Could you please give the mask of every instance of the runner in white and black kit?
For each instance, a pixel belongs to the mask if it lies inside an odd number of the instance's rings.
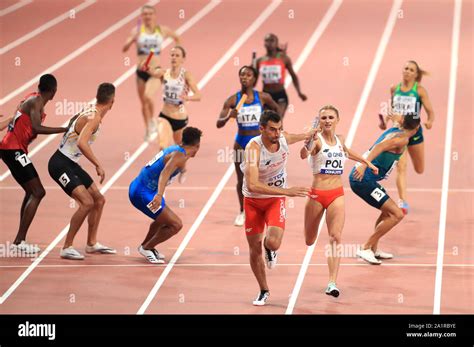
[[[88,218],[88,233],[86,253],[100,253],[115,254],[116,251],[97,242],[97,232],[103,209],[105,203],[105,199],[87,172],[77,162],[83,154],[96,168],[97,174],[100,178],[100,184],[104,181],[105,173],[99,161],[92,151],[90,146],[97,138],[101,123],[105,115],[113,106],[115,94],[115,87],[109,83],[103,83],[99,85],[96,97],[97,102],[89,105],[78,114],[73,117],[73,121],[63,138],[58,149],[49,160],[48,169],[50,175],[68,195],[75,199],[79,206],[78,210],[73,214],[63,248],[60,253],[61,258],[76,260],[81,260],[85,257],[73,247],[73,240],[87,216]]]

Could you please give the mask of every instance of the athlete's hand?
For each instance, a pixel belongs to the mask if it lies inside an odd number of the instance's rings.
[[[150,67],[145,65],[146,61],[147,60],[143,60],[139,65],[139,70],[147,72],[150,70]]]
[[[368,162],[368,166],[372,171],[375,175],[378,175],[379,169],[370,162]]]
[[[150,202],[148,206],[149,206],[151,210],[158,210],[160,208],[162,200],[162,195],[161,195],[157,193],[154,197],[152,201]]]
[[[286,195],[290,197],[305,197],[309,195],[310,189],[306,187],[291,187],[286,189],[287,191]]]
[[[237,118],[238,112],[240,112],[236,109],[234,108],[230,110],[228,114],[228,118]]]
[[[428,130],[432,128],[433,121],[432,120],[428,120],[428,121],[424,123],[425,126]]]
[[[394,113],[393,111],[389,111],[387,116],[389,117],[386,117],[394,123],[402,124],[403,115],[402,114]]]
[[[96,171],[98,176],[100,176],[100,183],[102,184],[105,178],[105,172],[101,166],[99,165],[100,166],[96,166]]]
[[[381,130],[385,130],[387,129],[387,125],[385,121],[385,116],[382,114],[377,115],[379,116],[379,127]]]
[[[306,95],[302,93],[298,93],[298,95],[302,101],[306,101],[307,100],[307,96]]]
[[[361,181],[364,176],[365,171],[367,167],[367,165],[363,164],[359,164],[361,165],[357,166],[353,176],[357,181]]]

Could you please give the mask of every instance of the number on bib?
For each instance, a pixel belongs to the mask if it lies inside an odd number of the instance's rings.
[[[371,196],[378,202],[380,202],[382,198],[386,195],[381,189],[377,188],[376,188],[372,191]]]

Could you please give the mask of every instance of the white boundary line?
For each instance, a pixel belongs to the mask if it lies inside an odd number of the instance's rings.
[[[95,37],[63,58],[59,61],[46,69],[1,99],[0,100],[0,105],[3,105],[28,88],[37,82],[42,75],[47,73],[51,73],[60,68],[103,40],[122,27],[139,15],[142,7],[140,7],[108,28],[103,31]],[[146,4],[155,5],[160,1],[158,0],[151,0]]]
[[[50,28],[66,19],[68,19],[72,10],[76,14],[86,8],[95,3],[96,3],[96,0],[86,0],[86,1],[51,20],[42,25],[37,28],[14,41],[1,48],[0,49],[0,55],[2,55],[14,48],[20,45],[43,32],[44,31]]]
[[[375,57],[373,62],[353,119],[346,140],[346,146],[351,147],[353,141],[364,109],[368,99],[385,51],[397,19],[398,10],[400,9],[403,0],[394,0],[382,37],[377,49]],[[326,212],[324,212],[318,230],[317,237],[314,244],[308,247],[299,273],[294,287],[292,293],[290,294],[289,301],[285,314],[292,314],[307,271],[308,265],[310,262],[325,220]]]
[[[456,90],[459,46],[459,41],[461,21],[462,0],[455,0],[454,9],[451,54],[449,89],[448,99],[447,120],[445,142],[444,160],[441,201],[440,216],[438,239],[437,268],[436,269],[434,299],[433,314],[440,314],[441,304],[443,267],[445,242],[446,226],[447,213],[451,158],[451,153],[453,129]]]
[[[101,267],[120,268],[143,267],[149,267],[153,268],[160,267],[166,267],[168,264],[156,264],[141,263],[137,264],[46,264],[36,266],[39,268],[78,268]],[[175,263],[174,267],[249,267],[250,263]],[[417,264],[407,263],[384,263],[379,266],[388,267],[436,267],[438,264],[425,264],[421,263]],[[365,263],[341,263],[340,266],[349,267],[369,267],[373,265]],[[445,264],[442,266],[447,267],[474,268],[474,264]],[[0,265],[0,268],[8,269],[21,268],[25,268],[29,265]],[[286,263],[277,265],[280,267],[298,267],[302,265],[299,263]],[[312,263],[308,266],[321,267],[326,267],[328,263]]]
[[[146,310],[160,289],[178,259],[184,251],[187,245],[197,230],[212,206],[215,202],[222,191],[225,185],[232,175],[234,168],[234,164],[230,164],[227,170],[204,207],[184,238],[171,260],[167,265],[137,313],[138,314],[144,314]],[[326,15],[308,41],[294,66],[295,71],[298,71],[311,52],[322,33],[329,23],[325,18],[330,12],[332,17],[342,2],[342,0],[334,0]],[[271,8],[269,15],[282,1],[277,2],[273,2],[261,16]],[[285,87],[288,87],[290,80],[285,80]]]
[[[60,233],[23,273],[20,276],[15,282],[0,298],[0,304],[3,304],[7,299],[38,265],[56,246],[67,233],[69,227],[69,223]],[[131,165],[148,146],[148,143],[144,142],[124,164],[119,169],[111,178],[100,190],[103,195],[112,185]],[[212,0],[189,20],[176,31],[180,35],[201,19],[220,3],[220,1]]]
[[[0,10],[0,17],[2,17],[19,9],[33,2],[33,0],[22,0],[2,10]]]

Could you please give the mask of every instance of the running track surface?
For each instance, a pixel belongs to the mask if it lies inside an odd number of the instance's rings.
[[[408,173],[411,213],[381,241],[380,248],[395,253],[397,257],[376,268],[350,256],[342,259],[338,282],[342,295],[336,299],[323,294],[328,277],[324,251],[328,242],[327,229],[323,227],[293,308],[287,308],[307,249],[303,237],[304,199],[292,198],[287,201],[287,226],[276,269],[267,272],[271,295],[268,305],[260,309],[250,304],[259,289],[248,264],[248,250],[243,229],[232,226],[238,207],[233,173],[203,218],[191,228],[229,167],[230,162],[219,160],[233,146],[234,124],[216,130],[215,123],[223,101],[239,87],[237,72],[240,65],[248,63],[253,49],[263,54],[263,36],[270,31],[276,33],[282,42],[289,41],[289,54],[295,63],[329,10],[333,15],[309,54],[301,56],[299,75],[303,91],[310,98],[304,103],[299,100],[292,85],[287,89],[292,106],[285,120],[286,131],[299,132],[310,123],[318,107],[328,103],[336,104],[342,114],[337,133],[348,134],[394,4],[390,1],[344,1],[340,4],[329,1],[287,1],[275,4],[264,0],[248,2],[221,1],[181,35],[188,54],[186,66],[199,82],[265,10],[269,14],[219,68],[203,88],[203,101],[189,105],[190,123],[204,131],[200,153],[189,164],[187,180],[182,186],[177,183],[167,189],[167,203],[183,219],[184,227],[180,233],[159,248],[169,260],[180,249],[176,264],[156,266],[146,263],[136,250],[147,230],[149,221],[128,203],[127,186],[142,167],[157,152],[154,144],[143,149],[143,129],[134,75],[124,80],[117,89],[115,105],[104,121],[100,136],[93,148],[106,170],[106,182],[129,160],[134,160],[105,193],[107,201],[99,232],[99,241],[117,248],[118,256],[88,255],[82,263],[59,259],[60,242],[37,264],[28,258],[0,257],[0,312],[5,313],[286,313],[390,313],[429,314],[434,312],[438,248],[448,102],[455,1],[427,2],[406,0],[401,5],[370,89],[352,145],[359,153],[364,152],[378,135],[377,114],[388,98],[390,85],[400,80],[402,66],[407,59],[415,59],[432,74],[423,80],[437,114],[433,129],[426,132],[426,172],[417,176],[410,163]],[[472,247],[473,208],[472,77],[472,1],[462,1],[454,115],[440,300],[440,313],[473,313],[474,253]],[[64,20],[0,56],[3,98],[140,7],[140,1],[115,2],[98,0],[72,18]],[[121,54],[121,46],[137,18],[133,18],[101,41],[53,71],[59,82],[57,96],[47,106],[47,125],[61,125],[85,102],[93,99],[96,86],[103,81],[114,81],[133,66],[135,59],[133,47],[128,54]],[[58,137],[42,148],[32,159],[48,192],[29,231],[29,241],[46,248],[68,223],[74,207],[69,199],[49,177],[46,163],[60,142]],[[67,1],[32,2],[0,18],[2,30],[0,46],[5,46],[83,2]],[[351,163],[346,168],[344,183],[346,190],[346,222],[342,242],[349,248],[363,243],[371,231],[377,213],[348,190],[347,174]],[[10,175],[0,182],[1,204],[0,242],[5,245],[14,238],[23,193]],[[157,5],[159,22],[178,29],[210,3],[203,1],[163,1]],[[293,145],[288,168],[290,185],[310,185],[311,175],[307,163],[298,158],[299,145]],[[0,114],[10,114],[26,91],[0,104]],[[82,227],[74,244],[82,251],[85,244],[86,227]],[[397,198],[394,177],[385,183],[392,197]],[[81,164],[92,174],[96,173],[84,158]],[[16,1],[2,1],[0,11],[12,5]],[[168,65],[168,47],[162,54],[163,65]],[[29,151],[46,139],[41,135]],[[178,249],[188,234],[186,248]],[[2,162],[0,176],[7,171]],[[139,156],[130,158],[138,148]],[[160,285],[150,292],[160,278]]]

